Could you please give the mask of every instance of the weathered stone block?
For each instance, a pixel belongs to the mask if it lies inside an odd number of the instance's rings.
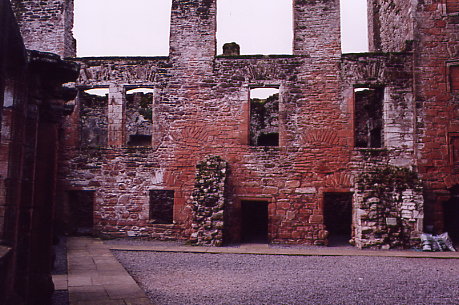
[[[297,193],[302,194],[315,194],[317,191],[318,190],[314,187],[305,187],[303,188],[298,188],[294,191]]]

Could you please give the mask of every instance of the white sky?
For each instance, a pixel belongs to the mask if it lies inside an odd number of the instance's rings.
[[[77,56],[163,56],[168,55],[169,43],[169,29],[171,0],[110,0],[110,5],[104,0],[75,0],[75,21],[74,34],[77,41]],[[292,23],[292,5],[290,0],[218,0],[217,19],[217,53],[221,55],[223,43],[235,41],[241,46],[241,54],[291,54],[293,30]],[[366,0],[341,0],[342,48],[344,53],[367,51]]]

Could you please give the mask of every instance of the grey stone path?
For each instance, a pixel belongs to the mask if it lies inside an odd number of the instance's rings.
[[[186,245],[174,242],[143,241],[115,240],[107,242],[107,246],[112,250],[127,251],[143,251],[166,252],[191,253],[228,254],[248,254],[271,255],[308,256],[364,256],[389,257],[426,258],[459,259],[459,252],[425,252],[414,250],[361,250],[350,246],[336,247],[302,246],[285,246],[261,244],[244,244],[235,246],[217,247],[203,247]]]
[[[106,245],[100,240],[86,237],[74,237],[67,240],[68,275],[53,275],[56,290],[63,290],[68,289],[69,295],[70,305],[150,305],[152,304],[143,291],[126,271],[113,255]]]

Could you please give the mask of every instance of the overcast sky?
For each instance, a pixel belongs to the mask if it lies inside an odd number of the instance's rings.
[[[75,21],[74,34],[77,40],[77,56],[153,56],[168,55],[169,28],[171,0],[110,0],[109,7],[106,0],[75,0]],[[222,43],[236,41],[241,47],[241,54],[292,54],[292,15],[291,0],[218,0],[217,31],[218,54],[222,53]],[[353,52],[365,52],[367,48],[366,0],[341,0],[342,48],[344,53]]]

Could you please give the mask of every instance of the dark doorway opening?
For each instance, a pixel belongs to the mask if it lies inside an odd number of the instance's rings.
[[[279,146],[279,134],[277,133],[269,133],[267,134],[260,134],[258,138],[258,146]]]
[[[332,192],[328,193],[324,193],[324,223],[329,233],[328,242],[330,246],[334,246],[347,245],[352,236],[352,198],[353,194],[348,192]]]
[[[451,199],[443,204],[444,231],[448,233],[450,237],[457,246],[459,243],[459,185],[455,185],[451,190]]]
[[[95,191],[79,190],[77,191],[68,191],[67,194],[68,195],[69,211],[67,219],[67,233],[73,235],[91,235],[93,232],[93,209],[94,203]]]
[[[157,224],[173,224],[173,217],[174,195],[174,191],[170,190],[150,190],[150,222]]]
[[[268,201],[241,201],[242,215],[242,234],[241,238],[242,242],[247,243],[268,243]]]

